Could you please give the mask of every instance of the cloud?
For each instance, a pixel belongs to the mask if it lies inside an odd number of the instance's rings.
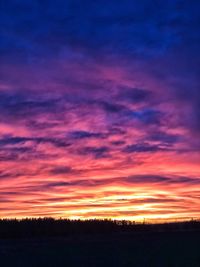
[[[120,146],[125,144],[125,141],[121,140],[117,140],[119,141],[112,141],[112,144],[116,146]]]
[[[154,133],[150,134],[149,139],[152,141],[158,141],[165,144],[173,144],[179,141],[180,141],[181,137],[179,135],[166,133],[164,132],[152,132]]]
[[[61,181],[57,182],[53,182],[44,184],[44,187],[47,188],[61,187],[70,186],[71,184],[67,182]],[[42,189],[42,186],[38,188],[38,189]]]
[[[49,143],[54,145],[58,147],[66,147],[70,146],[70,144],[66,139],[62,138],[41,137],[40,137],[5,137],[1,139],[0,138],[0,142],[1,146],[14,145],[21,145],[26,143],[27,142],[31,141],[37,144],[45,143]],[[16,147],[12,148],[11,146],[11,149],[25,149],[25,150],[30,148],[22,147],[18,148]]]
[[[121,89],[117,97],[120,101],[126,101],[132,103],[137,103],[144,102],[152,97],[152,93],[149,91],[144,89],[136,88],[131,88],[127,87],[129,88],[121,88]]]
[[[71,167],[65,166],[57,166],[55,167],[50,170],[50,174],[57,175],[69,174],[74,172],[74,171]]]
[[[107,157],[109,157],[109,151],[110,151],[109,147],[104,146],[96,147],[91,147],[87,146],[89,147],[84,147],[77,152],[81,154],[82,155],[90,155],[94,157],[95,159],[99,159]]]
[[[130,153],[139,153],[152,152],[165,151],[169,151],[169,149],[165,148],[162,147],[158,145],[154,145],[148,144],[142,143],[144,144],[139,144],[127,145],[123,150],[123,152]]]
[[[19,177],[23,174],[21,173],[14,173],[7,171],[0,171],[0,180],[5,179],[14,178]]]
[[[200,182],[200,181],[199,177],[194,178],[192,177],[188,177],[172,175],[172,176],[159,175],[155,174],[156,175],[151,174],[149,175],[135,175],[124,178],[124,181],[130,183],[139,183],[143,184],[147,183],[151,184],[158,183],[162,183],[171,185],[173,184],[194,185],[198,185]]]
[[[39,114],[51,113],[50,114],[60,111],[63,108],[62,101],[56,97],[54,98],[50,97],[46,94],[41,95],[37,96],[30,92],[24,92],[26,91],[22,88],[20,92],[20,90],[16,91],[1,91],[0,94],[1,104],[0,109],[1,113],[1,117],[4,121],[4,118],[11,120],[22,120],[22,118],[27,117],[35,117]]]
[[[123,111],[126,110],[126,107],[122,105],[114,103],[102,102],[99,103],[106,112],[111,113],[118,113]]]
[[[164,115],[161,111],[157,110],[149,109],[143,109],[145,110],[140,110],[131,112],[130,115],[132,117],[140,121],[145,124],[157,124],[159,125],[163,119]]]
[[[91,138],[95,138],[99,139],[98,138],[102,139],[106,137],[105,134],[101,133],[94,132],[82,131],[73,131],[69,133],[69,137],[72,139],[84,139]]]

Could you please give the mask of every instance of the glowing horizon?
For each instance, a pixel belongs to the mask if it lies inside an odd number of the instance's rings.
[[[2,9],[4,26],[0,57],[0,218],[48,217],[77,219],[100,218],[125,219],[139,221],[183,220],[200,218],[200,97],[198,69],[199,57],[197,12],[199,4],[185,1],[180,8],[178,1],[168,1],[160,6],[153,6],[147,1],[131,3],[131,1],[109,1],[105,10],[104,1],[99,2],[98,6],[87,0],[83,7],[79,1],[70,1],[50,2],[45,6],[36,1],[19,1],[10,5],[5,3]]]

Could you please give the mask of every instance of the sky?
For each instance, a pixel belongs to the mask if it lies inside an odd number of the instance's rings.
[[[182,220],[200,217],[200,90],[199,86],[200,68],[200,32],[199,1],[179,0],[158,1],[148,0],[83,0],[1,0],[0,15],[0,178],[0,218],[48,217],[77,219],[102,218],[157,221],[162,220]]]

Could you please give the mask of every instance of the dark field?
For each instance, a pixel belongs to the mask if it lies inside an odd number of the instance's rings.
[[[60,236],[50,237],[42,236],[34,237],[32,236],[20,238],[22,237],[9,238],[5,237],[0,239],[0,267],[12,266],[29,267],[55,267],[59,266],[86,267],[111,266],[144,267],[200,267],[200,232],[198,227],[186,227],[167,227],[154,226],[154,229],[145,228],[137,229],[134,226],[132,230],[119,227],[119,229],[109,233],[105,231],[100,233],[94,232],[84,232],[77,234],[69,234],[64,237]]]

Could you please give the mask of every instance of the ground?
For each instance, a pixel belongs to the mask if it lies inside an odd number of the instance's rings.
[[[72,267],[97,267],[101,266],[138,267],[200,267],[200,231],[177,231],[175,232],[139,233],[122,233],[86,235],[66,238],[46,238],[10,239],[0,240],[0,251],[1,267],[8,267],[12,266],[19,267],[57,267],[61,266]]]

